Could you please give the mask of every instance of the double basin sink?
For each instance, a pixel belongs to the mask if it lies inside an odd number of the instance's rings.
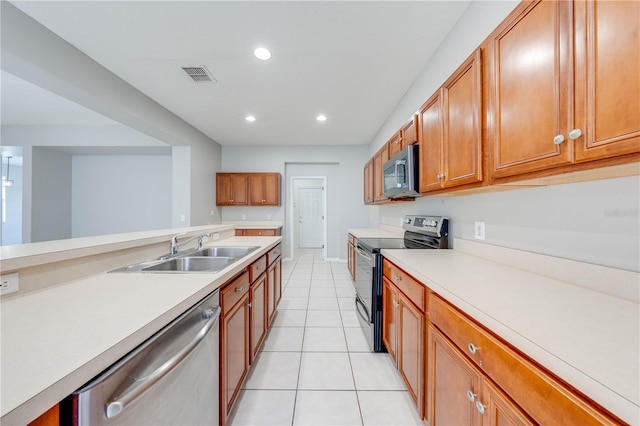
[[[218,246],[216,247],[208,247],[186,252],[176,255],[143,262],[131,265],[111,271],[109,272],[131,273],[135,272],[140,273],[213,273],[218,272],[259,248],[256,246]]]

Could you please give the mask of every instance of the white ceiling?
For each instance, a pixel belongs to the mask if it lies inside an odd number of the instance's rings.
[[[19,8],[117,75],[222,145],[305,145],[368,144],[470,2],[466,1],[171,1],[11,1]],[[205,65],[216,79],[217,83],[193,83],[180,66]],[[272,51],[272,60],[260,61],[251,54],[260,45]],[[329,118],[323,124],[314,119],[320,112]],[[258,118],[252,124],[243,119],[249,113]]]

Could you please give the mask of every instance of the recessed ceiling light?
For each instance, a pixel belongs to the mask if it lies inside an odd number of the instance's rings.
[[[257,121],[256,120],[256,118],[254,116],[250,115],[249,115],[245,117],[245,120],[251,122]]]
[[[260,47],[254,50],[254,55],[259,59],[263,60],[267,60],[271,58],[271,54],[270,51],[265,48]]]
[[[316,118],[317,121],[323,122],[327,120],[327,117],[324,115],[318,115]]]

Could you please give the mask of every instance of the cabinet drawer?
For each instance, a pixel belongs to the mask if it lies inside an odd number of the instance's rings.
[[[486,330],[482,328],[436,295],[431,294],[429,312],[431,322],[445,334],[461,351],[534,419],[539,424],[585,425],[590,424],[616,424],[620,422],[594,406],[587,399],[576,393],[541,367]]]
[[[276,230],[274,229],[245,229],[243,235],[246,236],[276,236],[277,234]]]
[[[261,274],[265,272],[267,265],[267,255],[264,255],[258,259],[249,266],[249,278],[250,282],[254,282]]]
[[[399,288],[412,303],[423,313],[426,311],[426,287],[389,261],[386,259],[384,260],[383,271],[384,275]]]
[[[281,255],[281,244],[278,244],[277,246],[270,250],[267,254],[267,264],[270,265],[277,259],[277,257]]]
[[[224,286],[221,292],[221,303],[222,315],[228,312],[244,295],[248,293],[250,285],[249,276],[249,272],[245,271],[243,273]]]

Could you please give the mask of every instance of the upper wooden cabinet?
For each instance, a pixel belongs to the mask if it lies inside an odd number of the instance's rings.
[[[488,136],[494,147],[491,157],[491,176],[497,178],[527,173],[572,163],[611,157],[640,151],[640,115],[637,110],[640,90],[640,37],[638,33],[640,17],[640,4],[636,2],[576,1],[539,1],[522,3],[494,32],[488,39],[488,91]]]
[[[640,149],[640,1],[577,1],[574,3],[575,41],[575,128],[581,130],[582,136],[575,140],[575,160],[579,162],[636,152]]]
[[[402,138],[401,131],[399,130],[393,135],[387,143],[389,151],[389,158],[401,151],[402,147]]]
[[[418,116],[416,113],[401,129],[401,145],[403,149],[406,146],[418,143]]]
[[[239,205],[262,206],[280,206],[280,173],[216,173],[216,205],[223,206]]]
[[[248,190],[249,178],[248,174],[240,173],[216,173],[216,205],[224,206],[231,205],[249,205]]]
[[[481,50],[477,49],[423,106],[419,114],[420,148],[420,192],[426,192],[483,181],[482,158],[482,125],[483,121],[482,96],[482,62]]]
[[[364,203],[367,204],[373,203],[374,199],[374,160],[373,158],[365,164],[364,171]]]
[[[384,192],[383,169],[384,165],[389,159],[389,148],[386,143],[376,154],[373,159],[374,198],[373,202],[377,202],[385,200]]]
[[[280,173],[251,173],[250,176],[249,186],[250,196],[250,205],[279,206],[280,204]]]

